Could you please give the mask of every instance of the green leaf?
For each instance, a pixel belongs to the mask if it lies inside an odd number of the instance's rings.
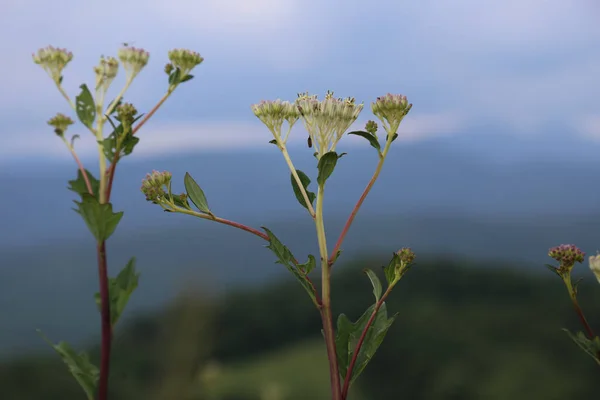
[[[78,206],[77,212],[81,215],[89,229],[99,243],[100,242],[105,241],[112,235],[123,215],[123,212],[113,213],[112,206],[110,203],[100,204],[95,197],[87,193],[83,193],[81,202],[74,201]]]
[[[371,270],[369,269],[364,269],[363,271],[369,278],[373,287],[373,291],[376,301],[379,301],[381,297],[382,293],[382,286],[380,281],[376,274]]]
[[[123,99],[123,97],[121,97],[118,102],[113,109],[111,113],[111,115],[115,113],[120,105],[122,105]],[[113,99],[109,104],[106,109],[106,110],[110,109],[115,101],[115,99]]]
[[[38,334],[59,354],[65,364],[68,368],[70,372],[77,381],[87,395],[88,400],[94,400],[99,376],[99,371],[97,367],[90,362],[89,357],[85,352],[77,353],[67,342],[61,342],[55,345],[39,330],[37,330]]]
[[[395,280],[396,272],[396,266],[400,264],[401,264],[401,260],[398,254],[394,252],[392,258],[386,267],[384,267],[384,272],[388,286]]]
[[[85,84],[80,85],[81,92],[76,98],[76,112],[78,117],[81,122],[89,128],[91,129],[96,116],[96,112],[94,100],[92,95],[88,88]]]
[[[180,81],[180,76],[181,72],[179,68],[175,68],[175,69],[169,76],[169,77],[168,81],[169,85],[174,85],[179,83]]]
[[[68,189],[80,195],[89,194],[82,172],[78,168],[77,174],[77,178],[74,180],[68,181],[69,185]],[[96,195],[99,191],[100,182],[87,170],[84,170],[87,176],[94,195]]]
[[[332,151],[333,152],[328,152],[324,154],[320,159],[318,163],[318,174],[317,181],[319,185],[324,185],[326,181],[332,174],[337,163],[339,157],[337,153]]]
[[[277,145],[277,140],[275,139],[271,140],[267,143],[273,144],[276,145]]]
[[[558,268],[557,268],[554,266],[549,264],[545,264],[545,265],[549,270],[557,275],[562,278],[561,274],[558,272]]]
[[[372,134],[368,132],[364,131],[355,131],[347,133],[350,135],[355,135],[360,136],[368,140],[371,146],[373,147],[380,152],[381,150],[380,144],[377,138]]]
[[[315,193],[309,191],[308,187],[311,182],[310,178],[304,173],[300,170],[296,170],[299,178],[307,194],[309,200],[312,205],[316,197]],[[293,174],[291,174],[291,181],[294,193],[298,201],[304,208],[308,209],[308,205],[307,205],[305,200]]]
[[[190,74],[187,75],[180,80],[180,83],[186,82],[194,78],[194,76]]]
[[[590,356],[600,365],[600,337],[595,337],[591,340],[587,338],[583,332],[577,332],[577,334],[573,334],[567,329],[563,329],[569,336],[584,352]]]
[[[184,179],[184,183],[186,190],[187,194],[191,200],[201,212],[211,215],[213,215],[210,210],[204,193],[200,187],[191,176],[187,171]]]
[[[338,363],[342,377],[345,379],[347,374],[350,363],[354,355],[356,347],[365,328],[375,309],[375,304],[366,310],[364,314],[358,319],[356,323],[352,323],[344,314],[339,315],[337,323],[336,346],[338,357]],[[359,352],[352,372],[351,383],[359,376],[372,358],[383,341],[387,332],[397,316],[397,314],[388,319],[387,315],[386,304],[383,303],[377,313],[365,336],[363,343]]]
[[[309,258],[307,262],[303,264],[298,264],[297,267],[300,271],[304,273],[304,275],[307,275],[315,268],[316,264],[316,260],[314,256],[309,254]]]
[[[136,136],[135,136],[130,132],[125,135],[125,136],[122,141],[121,146],[122,155],[127,155],[131,154],[134,148],[139,142],[140,139]]]
[[[392,142],[396,140],[398,136],[398,135],[399,134],[395,133],[392,138],[391,141]],[[388,140],[389,136],[390,135],[386,135],[386,141]]]
[[[276,255],[278,259],[277,263],[284,265],[294,276],[310,296],[314,304],[318,306],[315,289],[314,287],[307,277],[307,274],[313,269],[316,264],[315,257],[309,254],[309,260],[303,264],[296,265],[295,258],[289,249],[279,241],[279,240],[267,227],[263,227],[269,238],[269,245],[265,246],[269,249]]]
[[[137,288],[140,274],[135,270],[135,257],[133,257],[115,278],[109,278],[109,293],[111,317],[111,325],[114,327],[122,314],[133,291]],[[101,300],[100,293],[95,293],[95,300],[99,310],[101,309]]]

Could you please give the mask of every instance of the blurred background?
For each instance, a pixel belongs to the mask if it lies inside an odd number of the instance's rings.
[[[368,104],[388,92],[405,94],[414,107],[404,121],[380,177],[352,227],[335,270],[333,294],[335,314],[343,312],[355,319],[373,302],[370,285],[361,268],[380,270],[395,250],[408,245],[417,253],[417,263],[388,300],[388,310],[400,313],[378,353],[357,382],[350,399],[565,399],[598,397],[598,366],[569,340],[561,328],[580,329],[562,282],[545,269],[548,247],[573,242],[591,255],[600,247],[600,108],[596,99],[600,88],[600,3],[590,0],[422,1],[210,0],[54,2],[8,0],[1,5],[0,184],[0,398],[13,400],[81,399],[85,396],[51,349],[34,332],[39,327],[52,341],[66,340],[98,361],[99,317],[92,297],[97,288],[94,243],[81,219],[71,209],[75,195],[66,189],[77,167],[45,121],[59,111],[75,117],[44,71],[31,61],[31,53],[50,44],[72,50],[75,57],[64,73],[64,85],[73,99],[82,83],[94,84],[93,68],[101,55],[115,55],[123,41],[151,52],[150,62],[124,98],[146,113],[167,89],[167,50],[177,47],[195,49],[206,59],[194,72],[195,79],[181,86],[144,128],[134,154],[120,163],[113,192],[114,209],[126,214],[108,244],[109,267],[113,277],[133,255],[142,277],[115,334],[110,399],[302,400],[328,398],[328,375],[319,317],[307,296],[259,239],[235,229],[168,213],[145,201],[139,189],[143,176],[154,169],[172,171],[175,191],[182,191],[184,172],[190,172],[203,188],[216,215],[256,227],[267,226],[301,259],[318,252],[313,224],[293,196],[287,168],[269,133],[251,113],[250,105],[264,99],[294,100],[298,92],[352,96],[366,105],[355,129],[372,119]],[[327,185],[325,212],[330,249],[375,168],[377,156],[364,139],[346,136],[337,147],[346,153]],[[581,302],[592,325],[600,330],[600,287],[585,264],[574,271],[585,278],[580,288]],[[289,148],[296,166],[314,179],[317,169],[302,126],[295,126]],[[94,139],[77,124],[68,132],[82,134],[75,147],[88,169],[98,175]],[[121,89],[123,74],[113,84],[112,97]]]

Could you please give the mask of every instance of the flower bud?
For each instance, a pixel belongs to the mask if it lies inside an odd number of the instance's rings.
[[[401,248],[397,253],[402,263],[409,265],[413,263],[416,257],[415,253],[409,248]]]
[[[118,57],[122,64],[125,70],[128,75],[128,79],[133,79],[147,64],[149,60],[149,53],[145,50],[133,47],[124,47],[118,50]]]
[[[183,78],[187,76],[191,70],[204,61],[200,54],[186,49],[174,49],[168,52],[168,57],[171,62],[172,67],[180,69],[180,77]]]
[[[599,253],[595,256],[590,256],[589,259],[589,264],[590,268],[596,277],[599,283],[600,283],[600,253]]]
[[[402,120],[408,113],[413,105],[408,103],[406,96],[389,94],[377,98],[377,100],[371,104],[373,114],[381,121],[388,132],[389,137],[396,133],[399,126]]]
[[[41,49],[35,54],[32,54],[33,60],[36,64],[41,65],[57,85],[60,85],[62,78],[62,72],[66,66],[73,58],[73,54],[65,49],[55,48],[49,45],[48,47]]]
[[[370,133],[374,136],[376,137],[376,133],[378,129],[378,127],[377,123],[371,120],[369,120],[366,124],[365,126],[365,130]]]
[[[96,75],[96,90],[99,90],[105,93],[116,76],[118,72],[118,68],[119,66],[118,62],[115,58],[111,57],[106,58],[102,55],[98,66],[94,67],[94,71]]]
[[[59,136],[63,136],[67,129],[71,125],[75,122],[69,117],[63,114],[59,113],[57,115],[50,119],[47,123],[55,128],[54,132]]]
[[[328,91],[324,100],[319,101],[316,95],[309,95],[308,92],[298,94],[296,105],[303,121],[304,125],[310,136],[319,157],[329,151],[334,151],[337,144],[343,135],[357,118],[364,106],[363,104],[356,104],[355,99],[349,97],[345,99],[333,97],[333,92]]]
[[[152,173],[147,174],[145,178],[142,181],[141,191],[145,194],[147,201],[151,201],[157,203],[163,200],[167,197],[167,192],[165,191],[165,187],[168,191],[170,185],[172,174],[167,171],[162,172],[154,171]]]
[[[118,120],[122,123],[124,128],[122,132],[127,132],[133,123],[133,122],[137,113],[137,109],[130,103],[124,103],[117,107],[116,112],[117,110],[117,116]]]
[[[552,258],[559,262],[559,266],[557,271],[561,274],[570,272],[576,262],[583,263],[586,254],[574,245],[561,244],[562,245],[554,247],[550,249],[548,255]]]
[[[278,99],[274,101],[264,101],[264,100],[257,104],[253,104],[251,108],[253,112],[268,128],[272,133],[276,140],[280,141],[284,141],[281,135],[283,121],[286,120],[289,125],[289,130],[296,123],[300,116],[296,106],[288,102]]]

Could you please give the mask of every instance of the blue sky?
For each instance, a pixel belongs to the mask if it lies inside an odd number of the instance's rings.
[[[57,112],[70,112],[66,104],[42,69],[31,61],[31,53],[50,44],[70,49],[76,56],[63,75],[66,89],[73,98],[82,82],[93,84],[93,68],[101,54],[114,56],[124,40],[151,52],[150,62],[125,97],[145,112],[160,98],[167,85],[163,70],[169,48],[182,47],[198,51],[206,60],[195,72],[196,79],[182,86],[144,129],[135,157],[169,155],[191,150],[264,147],[271,137],[251,112],[250,105],[263,99],[295,99],[296,93],[309,90],[322,96],[329,88],[342,97],[353,96],[367,104],[387,92],[406,94],[414,106],[401,128],[400,140],[421,140],[432,137],[464,134],[488,125],[507,135],[537,135],[542,141],[547,127],[559,126],[575,140],[600,140],[600,23],[600,3],[594,0],[511,0],[499,1],[468,0],[372,1],[266,0],[74,1],[9,0],[4,3],[0,23],[0,49],[2,53],[0,103],[1,137],[0,160],[25,161],[34,157],[69,159],[69,154],[45,122]],[[79,126],[70,132],[83,134],[76,147],[83,157],[96,157],[92,137]],[[306,135],[299,124],[292,134],[296,143],[305,143]],[[113,85],[113,95],[119,91],[125,77],[122,72]],[[366,106],[356,127],[372,117]],[[349,143],[361,138],[346,138]]]

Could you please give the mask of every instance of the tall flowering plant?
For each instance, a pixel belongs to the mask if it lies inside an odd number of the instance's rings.
[[[558,266],[546,265],[549,269],[561,278],[567,290],[575,311],[580,321],[584,331],[580,331],[575,334],[567,329],[563,329],[569,336],[584,352],[590,356],[600,365],[600,337],[595,334],[582,309],[577,298],[578,292],[578,285],[581,279],[574,283],[572,282],[571,273],[576,263],[582,263],[585,259],[585,253],[574,245],[568,245],[564,244],[550,249],[548,255],[559,263]],[[600,254],[589,257],[589,267],[600,284]]]
[[[62,86],[64,70],[74,57],[68,50],[49,46],[33,54],[33,61],[44,69],[81,123],[84,129],[90,132],[97,146],[99,168],[96,177],[85,168],[75,149],[75,140],[79,137],[78,133],[69,139],[65,136],[67,129],[75,123],[67,114],[59,113],[47,122],[72,155],[78,167],[77,177],[69,182],[69,189],[79,195],[74,210],[81,216],[96,241],[99,292],[94,295],[101,317],[101,345],[100,368],[93,364],[86,353],[77,353],[66,341],[55,344],[38,331],[61,357],[74,377],[85,392],[88,399],[106,400],[108,396],[111,347],[114,328],[123,312],[130,297],[138,285],[139,275],[135,267],[135,257],[131,259],[116,277],[109,277],[107,270],[107,240],[111,237],[123,216],[123,212],[114,212],[111,202],[111,191],[117,165],[122,158],[131,154],[139,141],[138,131],[181,84],[192,79],[191,71],[204,60],[199,54],[188,50],[177,49],[169,51],[165,72],[169,76],[166,93],[147,115],[139,115],[133,104],[124,102],[124,96],[134,80],[149,62],[149,52],[126,45],[118,51],[117,57],[101,57],[98,65],[94,67],[95,83],[92,91],[85,83],[80,86],[81,91],[73,101]],[[114,99],[107,102],[106,97],[111,86],[118,73],[120,65],[125,72],[125,84]]]
[[[395,286],[414,263],[415,255],[408,247],[394,253],[389,263],[383,269],[386,284],[385,288],[377,274],[371,269],[364,270],[371,283],[375,300],[359,319],[353,322],[343,314],[339,315],[335,328],[331,307],[331,272],[340,255],[344,239],[353,221],[380,173],[393,142],[397,139],[399,126],[412,107],[405,96],[389,94],[378,98],[371,105],[371,110],[384,128],[385,136],[378,136],[378,124],[369,120],[364,130],[348,132],[351,125],[356,121],[364,106],[356,103],[355,98],[335,98],[332,92],[327,92],[323,100],[308,93],[301,93],[294,102],[277,100],[260,102],[251,106],[252,111],[269,130],[273,138],[270,142],[280,151],[290,171],[290,179],[293,192],[297,200],[314,222],[319,253],[317,257],[309,253],[305,262],[300,262],[269,228],[264,227],[260,230],[220,217],[209,205],[204,192],[190,174],[186,173],[183,180],[186,192],[179,194],[172,193],[172,173],[155,171],[147,175],[143,181],[141,189],[148,201],[158,205],[166,212],[185,214],[238,228],[256,236],[267,242],[266,247],[274,253],[278,263],[286,267],[306,292],[310,300],[321,317],[329,364],[332,400],[347,399],[350,386],[362,372],[382,342],[396,315],[389,317],[385,301]],[[332,249],[328,247],[325,227],[323,202],[326,184],[340,160],[346,153],[338,153],[335,148],[345,134],[361,136],[377,151],[378,162],[372,177],[350,214]],[[287,143],[293,128],[300,119],[308,133],[308,147],[313,149],[316,162],[316,193],[310,188],[312,181],[308,174],[296,168],[288,151]],[[320,290],[313,281],[312,274],[318,265],[321,273]]]

